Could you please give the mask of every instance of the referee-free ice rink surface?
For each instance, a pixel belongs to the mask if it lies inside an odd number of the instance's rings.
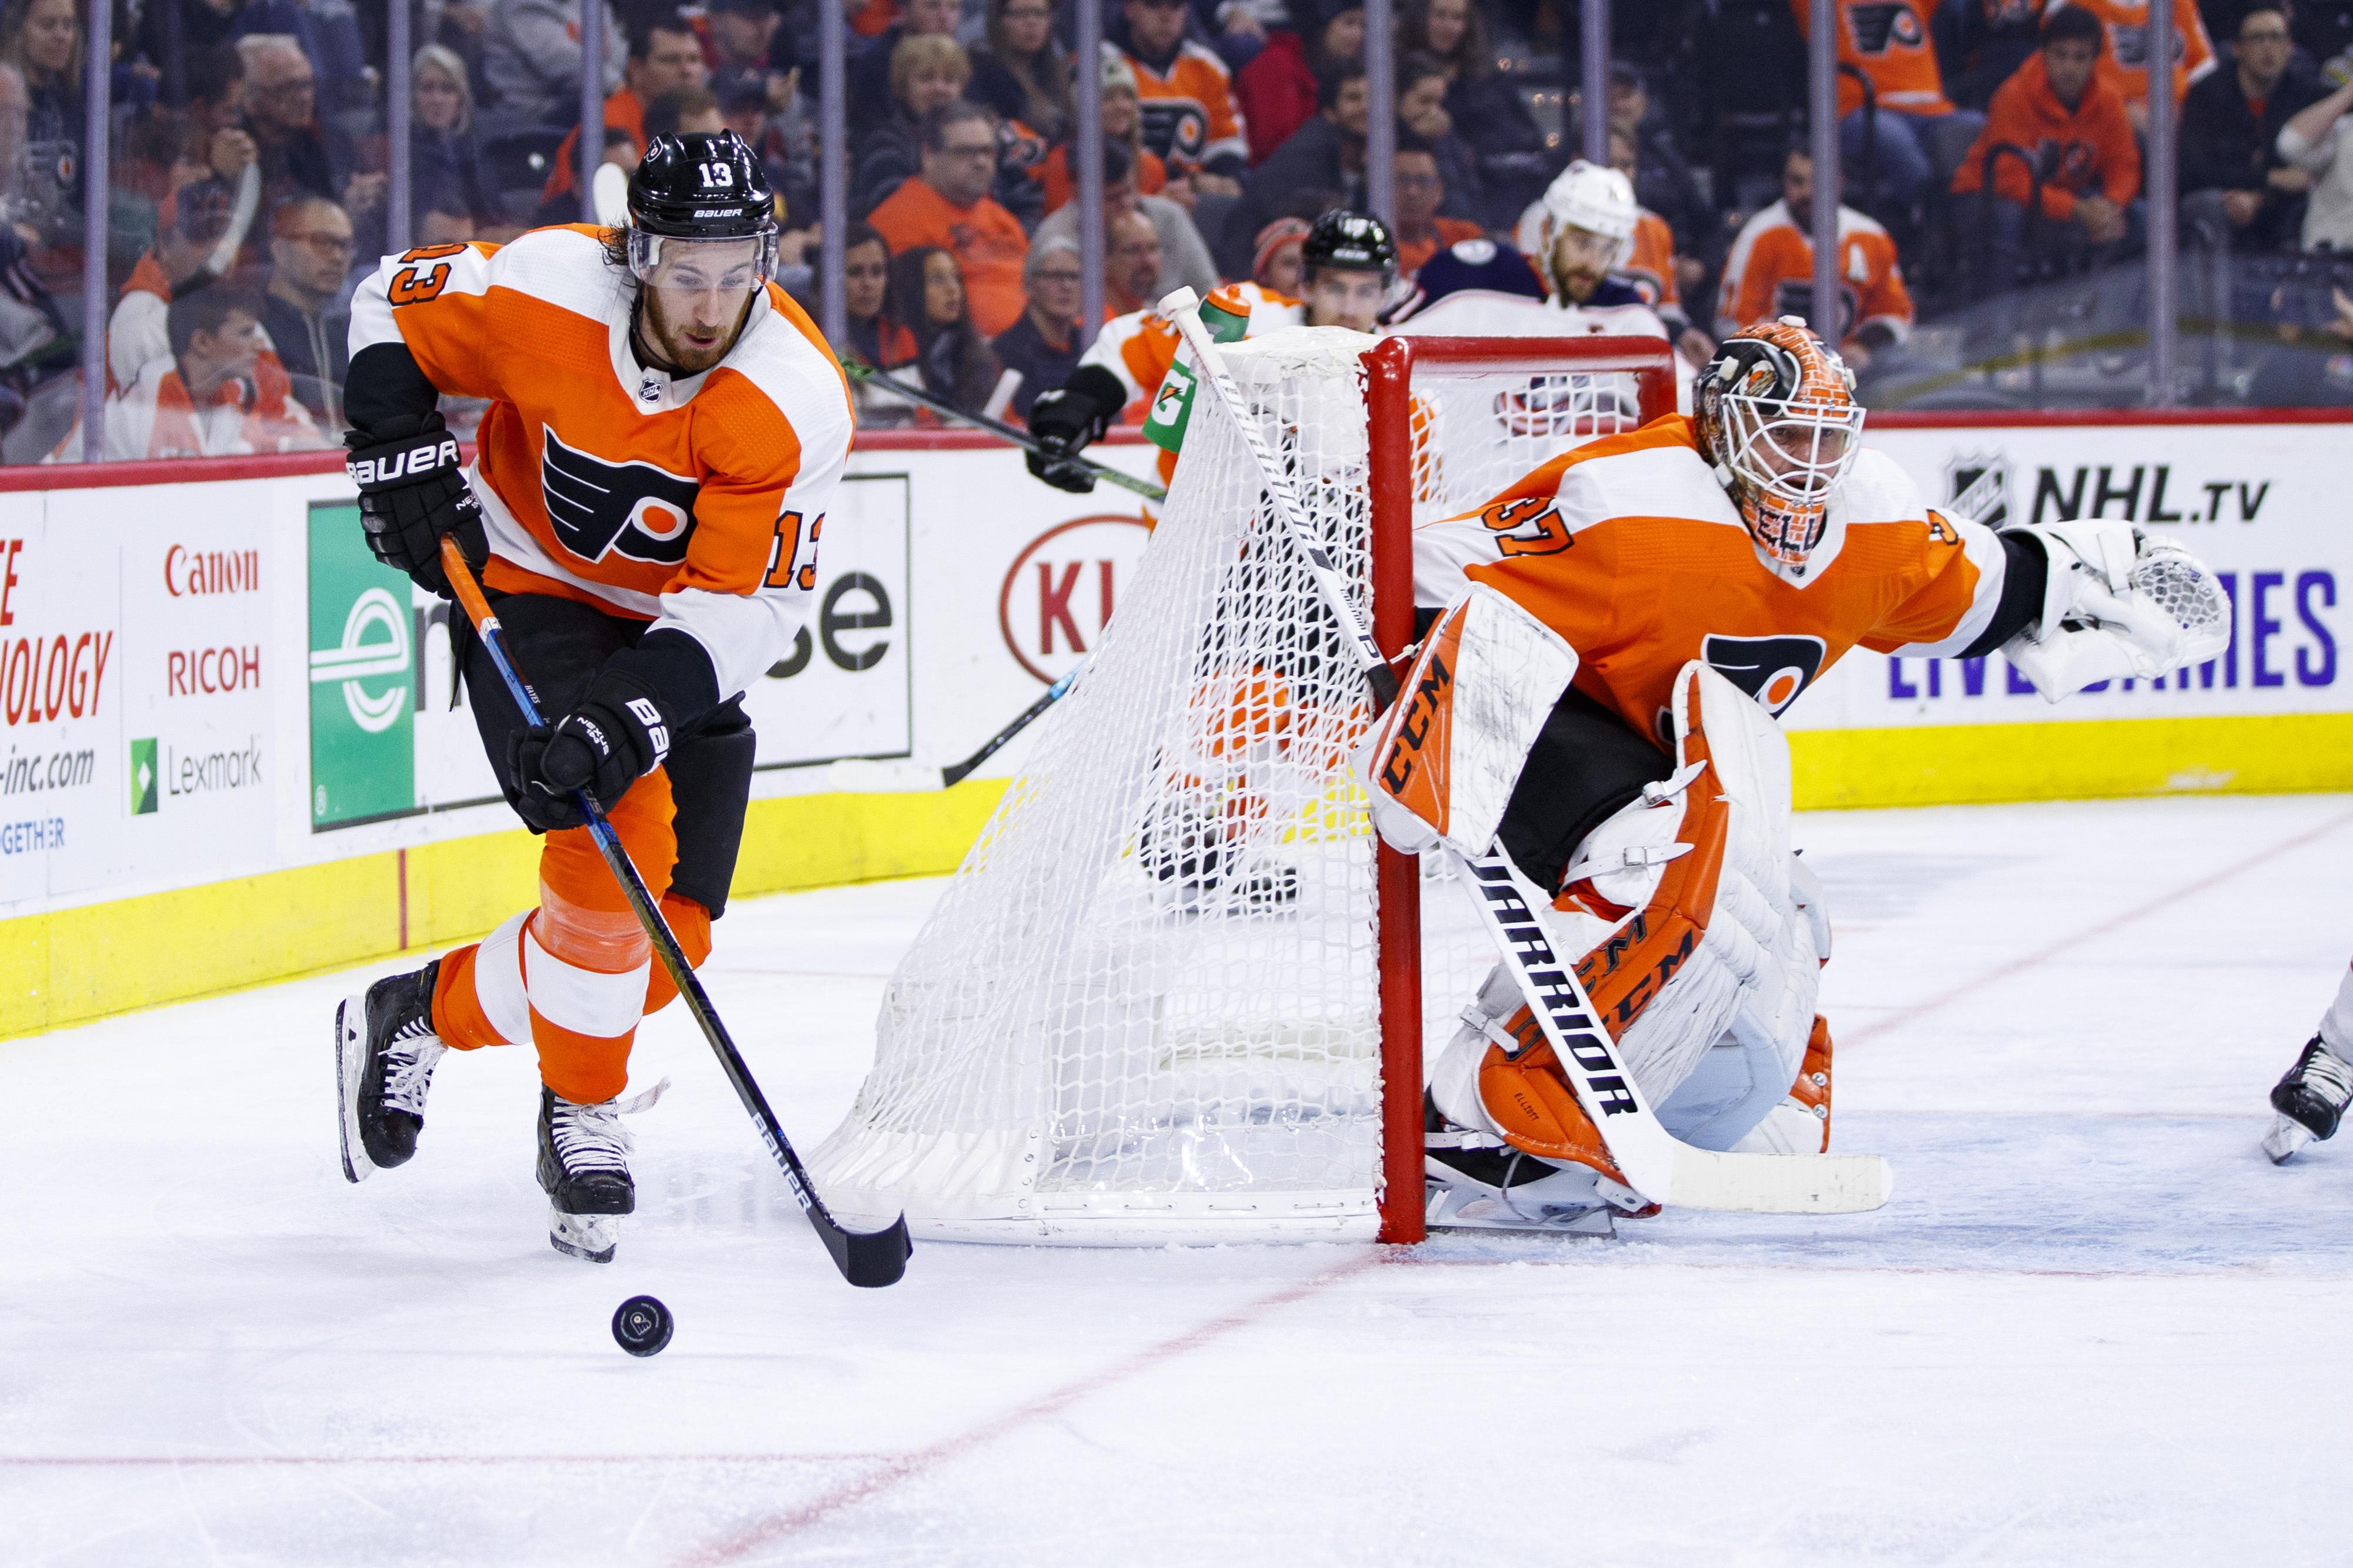
[[[2274,1169],[2258,1153],[2267,1089],[2311,1033],[2353,950],[2353,797],[2306,795],[1808,815],[1797,831],[1827,883],[1837,938],[1824,997],[1839,1044],[1835,1146],[1892,1156],[1896,1197],[1873,1215],[1798,1219],[1670,1213],[1607,1241],[1458,1234],[1408,1252],[1361,1246],[1094,1251],[921,1245],[900,1287],[852,1291],[826,1263],[689,1021],[674,1008],[641,1034],[633,1082],[672,1076],[670,1097],[634,1121],[641,1205],[609,1268],[552,1252],[533,1169],[535,1071],[526,1050],[445,1058],[417,1161],[353,1188],[338,1168],[329,1024],[332,1004],[379,967],[0,1042],[0,1561],[21,1564],[1504,1563],[2326,1563],[2353,1560],[2346,1302],[2353,1284],[2353,1137]],[[744,902],[720,925],[710,985],[793,1135],[813,1146],[850,1101],[886,975],[942,884],[919,880]],[[614,1307],[638,1291],[660,1296],[679,1322],[666,1353],[633,1361],[608,1336]]]

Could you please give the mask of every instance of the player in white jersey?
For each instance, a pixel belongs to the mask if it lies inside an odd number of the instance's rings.
[[[431,245],[387,258],[354,298],[347,397],[350,461],[371,549],[431,591],[446,594],[440,541],[455,536],[474,566],[548,724],[528,727],[480,642],[461,635],[458,660],[489,759],[521,820],[544,836],[536,905],[420,970],[380,980],[338,1010],[336,1033],[345,1175],[354,1182],[413,1155],[433,1069],[445,1050],[531,1043],[540,1062],[539,1169],[557,1249],[602,1262],[612,1257],[616,1218],[635,1209],[620,1100],[637,1024],[676,993],[572,800],[582,790],[600,805],[691,963],[700,964],[728,899],[755,751],[741,695],[788,647],[814,599],[817,544],[845,466],[853,417],[841,368],[807,316],[768,279],[776,239],[773,200],[757,160],[733,132],[656,137],[628,184],[628,226],[543,228],[505,246]],[[436,409],[443,394],[489,400],[470,471]]]
[[[2263,1147],[2276,1164],[2287,1161],[2307,1142],[2328,1139],[2336,1131],[2348,1101],[2353,1100],[2353,970],[2348,970],[2332,1004],[2297,1060],[2271,1092],[2271,1103],[2278,1116]]]

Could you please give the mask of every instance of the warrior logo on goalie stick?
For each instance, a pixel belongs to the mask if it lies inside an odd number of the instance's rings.
[[[1504,942],[1524,974],[1525,999],[1544,1010],[1581,1073],[1595,1108],[1607,1116],[1629,1114],[1641,1109],[1624,1070],[1616,1060],[1610,1040],[1580,1001],[1576,983],[1558,959],[1540,916],[1530,908],[1499,855],[1468,862],[1482,896],[1496,919]]]
[[[696,480],[670,473],[642,460],[616,465],[566,446],[543,426],[543,482],[544,501],[551,527],[565,548],[586,562],[600,561],[609,551],[636,561],[672,565],[684,560],[696,521],[693,508],[701,488]]]

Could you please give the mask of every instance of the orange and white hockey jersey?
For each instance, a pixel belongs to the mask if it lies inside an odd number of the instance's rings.
[[[1417,529],[1413,541],[1416,604],[1441,608],[1476,580],[1495,587],[1543,620],[1578,652],[1575,685],[1646,736],[1660,737],[1677,672],[1692,658],[1705,661],[1777,715],[1852,647],[1927,658],[1959,655],[1993,626],[2009,563],[2003,546],[1989,529],[1930,510],[1894,460],[1865,448],[1831,504],[1825,532],[1799,581],[1766,561],[1697,447],[1688,419],[1674,415],[1585,446],[1539,467],[1476,511]]]
[[[1242,114],[1232,97],[1229,70],[1216,54],[1188,40],[1181,43],[1166,76],[1108,41],[1103,45],[1104,58],[1124,60],[1135,73],[1143,145],[1167,163],[1171,172],[1198,168],[1219,157],[1248,158],[1248,144]]]
[[[484,511],[491,558],[482,577],[491,589],[566,596],[690,635],[709,655],[723,701],[785,655],[815,595],[817,546],[845,464],[854,420],[845,375],[815,324],[779,288],[765,285],[736,342],[714,369],[679,380],[638,362],[630,346],[633,280],[607,260],[602,229],[577,226],[535,230],[507,245],[435,245],[388,258],[354,294],[350,341],[353,362],[374,343],[401,342],[440,392],[490,400],[470,478]]]
[[[1813,252],[1810,223],[1798,222],[1782,198],[1761,210],[1743,227],[1727,255],[1722,279],[1715,331],[1719,339],[1756,321],[1792,314],[1808,317],[1811,314]],[[1878,222],[1843,205],[1838,210],[1839,261],[1841,303],[1839,341],[1844,342],[1864,325],[1883,325],[1899,340],[1909,333],[1915,312],[1893,239]]]
[[[2102,22],[2106,40],[2094,68],[2099,78],[2116,87],[2129,106],[2145,103],[2148,86],[2147,43],[2148,0],[2051,0],[2045,14],[2070,4],[2090,12]],[[2179,102],[2190,85],[2216,68],[2216,55],[2195,0],[2173,0],[2173,54],[2172,80],[2175,101]]]
[[[279,365],[273,384],[264,379],[260,363],[252,380],[233,377],[200,403],[192,395],[169,352],[148,361],[129,385],[111,389],[104,403],[103,459],[109,461],[159,460],[320,450],[332,445],[300,402],[286,395],[291,384]],[[52,452],[49,461],[80,461],[85,433],[78,422]],[[276,355],[264,352],[261,361],[276,366]]]
[[[1878,109],[1926,116],[1948,114],[1955,108],[1944,93],[1939,66],[1930,35],[1930,25],[1940,0],[1834,0],[1838,61],[1862,72],[1870,79]],[[1837,113],[1841,119],[1862,106],[1863,88],[1841,71]],[[1810,32],[1810,0],[1790,0],[1800,33]]]

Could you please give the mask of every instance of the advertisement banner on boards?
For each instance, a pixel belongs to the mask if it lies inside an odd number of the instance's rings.
[[[37,512],[17,512],[0,531],[0,721],[6,729],[0,749],[0,901],[33,899],[102,885],[115,867],[116,829],[129,804],[121,737],[123,699],[118,540],[49,528]]]
[[[378,820],[417,810],[414,711],[417,649],[411,612],[412,584],[407,576],[377,562],[365,545],[355,502],[312,502],[307,519],[308,677],[311,825],[313,831]]]

